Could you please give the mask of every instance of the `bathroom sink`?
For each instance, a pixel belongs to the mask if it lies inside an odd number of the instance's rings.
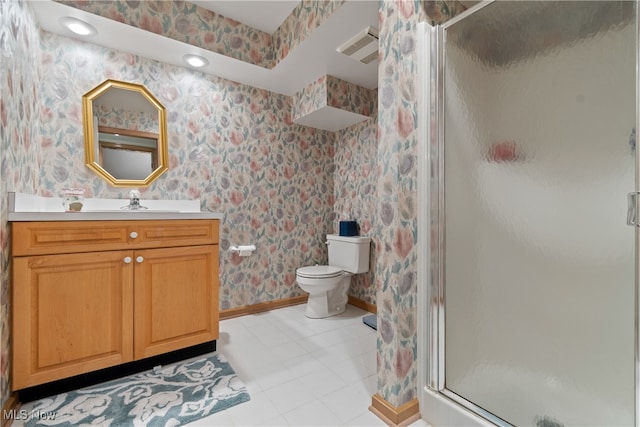
[[[81,211],[71,213],[64,212],[62,198],[45,197],[20,193],[9,192],[9,211],[11,220],[87,220],[134,219],[159,219],[163,220],[170,219],[219,219],[223,217],[222,213],[201,211],[201,204],[199,199],[189,200],[171,200],[149,199],[140,200],[139,203],[148,209],[122,209],[123,206],[128,206],[130,199],[116,199],[84,198]]]
[[[91,210],[83,210],[80,212],[87,213],[130,213],[134,214],[139,213],[189,213],[185,211],[173,210],[151,209],[140,209],[136,210],[126,209],[111,209],[95,210],[89,209]]]
[[[189,213],[200,212],[200,200],[144,200],[139,202],[142,208],[130,209],[129,200],[117,199],[86,199],[82,211],[86,213],[98,212],[103,213],[125,213],[130,214],[153,213]]]

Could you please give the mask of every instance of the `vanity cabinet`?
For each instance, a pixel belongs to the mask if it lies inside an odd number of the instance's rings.
[[[218,335],[218,220],[197,220],[72,221],[12,222],[13,302],[13,362],[12,389],[17,390],[216,340]]]

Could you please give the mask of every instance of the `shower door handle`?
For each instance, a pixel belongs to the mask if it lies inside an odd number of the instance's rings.
[[[632,192],[628,194],[628,204],[627,221],[627,225],[633,226],[640,227],[640,225],[638,222],[638,208],[637,210],[638,203],[637,203],[640,192]]]

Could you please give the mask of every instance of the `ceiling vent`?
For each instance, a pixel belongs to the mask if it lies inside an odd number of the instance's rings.
[[[338,47],[337,51],[346,55],[367,65],[378,57],[378,44],[379,34],[376,28],[370,26],[365,29],[339,47]]]

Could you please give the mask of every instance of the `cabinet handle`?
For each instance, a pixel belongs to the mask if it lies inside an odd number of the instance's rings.
[[[134,239],[138,237],[138,233],[134,231],[130,233],[130,237],[133,239]]]
[[[125,257],[123,261],[124,261],[125,264],[128,264],[132,262],[132,258],[127,256],[128,257]]]
[[[144,260],[145,259],[141,256],[139,256],[136,258],[136,262],[138,263],[142,263]]]

